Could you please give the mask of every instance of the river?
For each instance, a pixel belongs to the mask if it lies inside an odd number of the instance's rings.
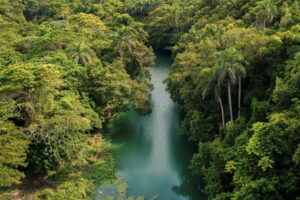
[[[137,196],[141,195],[147,198],[157,194],[160,200],[200,200],[204,198],[199,187],[199,178],[191,176],[188,166],[193,152],[195,148],[193,144],[189,143],[185,137],[179,134],[180,124],[180,115],[179,106],[172,101],[168,92],[166,92],[166,86],[162,81],[168,76],[171,60],[169,56],[158,54],[155,66],[151,68],[153,89],[152,94],[153,111],[150,115],[142,117],[136,112],[132,110],[128,112],[121,118],[115,122],[109,130],[113,136],[112,141],[114,147],[112,151],[116,160],[118,175],[128,180],[129,187],[128,192],[128,196]]]

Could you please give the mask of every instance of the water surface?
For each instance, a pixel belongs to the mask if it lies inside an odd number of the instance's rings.
[[[194,151],[193,144],[187,142],[185,138],[179,134],[180,122],[180,114],[178,105],[171,100],[169,94],[165,91],[166,85],[162,82],[168,75],[171,62],[170,57],[163,55],[157,55],[155,66],[151,68],[153,89],[152,94],[153,113],[144,117],[140,116],[134,111],[129,111],[120,119],[115,122],[109,130],[113,136],[113,144],[114,148],[113,153],[116,159],[117,170],[119,175],[128,180],[129,185],[128,196],[137,196],[141,195],[149,198],[155,194],[159,195],[159,200],[184,200],[188,199],[195,200],[199,200],[204,199],[199,187],[199,178],[192,177],[188,169],[189,162]]]

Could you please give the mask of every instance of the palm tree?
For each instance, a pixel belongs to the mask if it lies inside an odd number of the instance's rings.
[[[262,26],[264,30],[266,26],[266,23],[274,21],[273,20],[275,12],[276,14],[277,8],[273,0],[263,0],[256,3],[257,7],[256,5],[255,11],[257,12],[257,17],[258,19],[262,19]]]
[[[119,54],[122,59],[124,58],[125,52],[127,49],[130,53],[136,44],[136,40],[134,36],[135,32],[129,28],[125,27],[127,26],[123,26],[117,29],[115,36],[114,34],[114,42],[113,44],[116,48]]]
[[[204,29],[205,31],[202,35],[202,39],[204,39],[211,36],[215,37],[218,36],[224,32],[224,30],[216,25],[214,24],[207,24]]]
[[[222,85],[218,84],[217,85],[216,84],[214,88],[215,94],[215,95],[220,106],[222,121],[222,127],[226,126],[225,125],[225,118],[224,109],[221,97],[221,86]]]
[[[242,82],[241,80],[246,77],[247,73],[245,68],[242,64],[238,63],[237,62],[234,66],[234,71],[238,80],[238,88],[239,86],[238,91],[238,116],[240,116],[241,100],[242,86]]]
[[[215,71],[215,75],[218,79],[218,83],[222,84],[223,83],[227,84],[228,94],[228,100],[230,115],[231,121],[233,121],[232,103],[232,99],[231,92],[232,94],[231,86],[236,84],[237,75],[241,75],[243,74],[239,72],[243,72],[240,62],[243,60],[243,57],[240,52],[239,52],[234,48],[229,48],[225,50],[219,53],[218,52],[217,65]]]
[[[207,78],[203,79],[201,79],[199,87],[200,86],[202,89],[202,99],[204,100],[211,91],[213,90],[218,104],[219,104],[221,112],[222,123],[222,127],[224,127],[225,123],[225,118],[224,109],[221,96],[222,91],[221,89],[221,85],[219,81],[217,81],[217,77],[216,77],[214,72],[213,69],[209,68],[202,71],[203,76]]]
[[[70,58],[74,59],[75,60],[77,64],[82,64],[84,66],[92,62],[92,58],[93,52],[90,47],[89,47],[83,42],[79,43],[76,43],[71,46],[68,50]]]

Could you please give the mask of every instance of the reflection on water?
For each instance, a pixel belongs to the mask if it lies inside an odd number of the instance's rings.
[[[154,88],[152,95],[153,111],[150,115],[143,117],[139,116],[135,111],[131,110],[113,124],[110,131],[113,136],[113,153],[116,159],[118,174],[128,180],[129,186],[128,194],[136,196],[141,195],[148,197],[158,194],[160,200],[172,200],[191,199],[199,200],[204,199],[200,188],[197,189],[199,178],[192,177],[188,169],[189,161],[192,155],[193,145],[187,142],[185,138],[179,134],[180,121],[179,114],[179,107],[170,98],[169,94],[165,90],[165,85],[162,81],[167,77],[170,63],[170,57],[161,55],[157,57],[156,66],[151,69],[152,77],[152,81]]]

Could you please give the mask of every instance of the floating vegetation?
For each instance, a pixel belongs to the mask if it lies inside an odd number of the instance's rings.
[[[127,197],[127,194],[128,184],[127,180],[120,177],[118,177],[114,182],[110,182],[103,184],[102,185],[98,187],[97,192],[94,198],[94,200],[155,200],[159,197],[158,196],[157,194],[148,199],[147,199],[143,196],[131,196]]]

